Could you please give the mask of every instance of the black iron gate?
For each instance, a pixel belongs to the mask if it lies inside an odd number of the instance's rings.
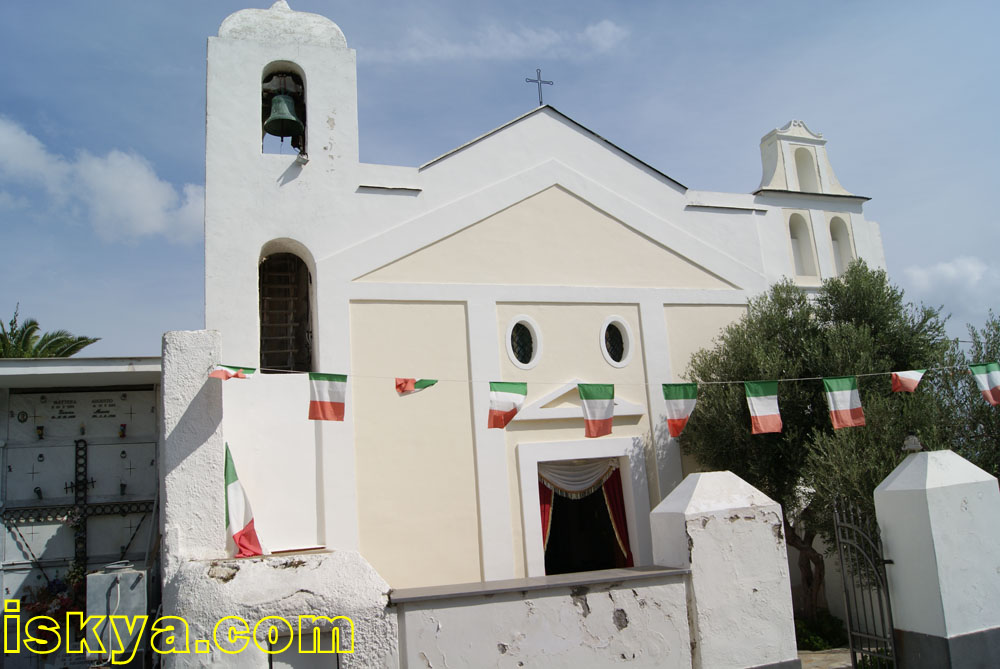
[[[893,669],[896,665],[892,615],[886,578],[885,565],[893,562],[884,559],[878,524],[852,505],[842,502],[835,506],[834,517],[836,541],[842,569],[844,592],[852,665],[875,669]]]

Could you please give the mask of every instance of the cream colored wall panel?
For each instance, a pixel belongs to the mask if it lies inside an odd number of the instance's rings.
[[[667,248],[656,243],[561,188],[552,187],[364,277],[363,281],[390,282],[604,286],[729,289],[734,287]]]
[[[464,304],[397,303],[356,303],[351,305],[353,418],[355,423],[359,528],[361,553],[394,588],[477,581],[481,576],[473,433],[471,422],[466,317]],[[401,397],[394,390],[395,377],[438,378],[440,383],[424,391]]]
[[[699,349],[712,347],[714,339],[727,325],[739,319],[747,311],[744,305],[664,305],[664,311],[670,344],[671,366],[676,380],[687,379],[686,374],[691,357]],[[665,378],[662,382],[671,382]]]

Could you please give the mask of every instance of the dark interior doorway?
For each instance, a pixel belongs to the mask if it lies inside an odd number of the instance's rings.
[[[545,570],[548,575],[615,568],[626,566],[626,559],[619,547],[602,489],[598,490],[580,499],[573,499],[556,494],[552,499],[552,516],[545,556]]]

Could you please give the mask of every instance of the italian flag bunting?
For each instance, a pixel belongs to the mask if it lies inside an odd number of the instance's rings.
[[[675,383],[673,384],[662,384],[663,394],[665,400],[667,421],[667,426],[671,437],[679,437],[695,407],[697,395],[697,383]]]
[[[926,370],[927,369],[913,370],[897,372],[893,372],[891,376],[891,390],[894,392],[914,392],[922,377]]]
[[[747,401],[751,415],[752,429],[753,434],[782,432],[782,422],[779,411],[777,394],[778,386],[778,381],[761,381],[751,382],[744,382]]]
[[[585,420],[585,437],[598,437],[611,434],[614,410],[614,384],[578,384],[578,390],[582,405],[583,413]]]
[[[832,377],[823,379],[825,389],[830,410],[830,414],[834,429],[865,425],[865,419],[858,390],[856,377],[852,376]]]
[[[1000,365],[996,362],[984,364],[970,365],[970,370],[974,377],[977,385],[985,400],[992,406],[997,406],[1000,402]]]
[[[238,479],[229,448],[226,442],[224,471],[225,487],[226,519],[227,547],[229,553],[235,557],[249,557],[263,555],[263,550],[255,530],[253,514],[247,497]]]
[[[527,384],[518,382],[490,382],[490,403],[488,423],[488,428],[503,428],[509,423],[522,407],[527,393]]]
[[[405,378],[395,377],[395,385],[396,391],[401,395],[406,395],[421,391],[434,385],[438,382],[436,379],[423,379]]]
[[[337,374],[309,373],[310,387],[310,402],[308,419],[316,420],[344,421],[347,379],[346,375]]]
[[[239,367],[222,365],[215,365],[209,373],[209,378],[217,378],[223,380],[228,380],[232,378],[246,379],[250,377],[255,373],[256,369],[252,368]]]

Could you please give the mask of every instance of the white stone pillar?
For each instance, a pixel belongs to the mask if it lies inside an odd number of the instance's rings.
[[[162,406],[159,450],[160,486],[160,516],[165,577],[169,575],[176,562],[192,559],[225,558],[224,491],[224,447],[222,431],[223,408],[221,382],[208,379],[208,373],[220,358],[220,334],[216,331],[175,331],[164,333],[162,350]]]
[[[887,566],[888,584],[893,612],[897,651],[901,667],[991,667],[1000,655],[1000,495],[997,479],[953,452],[944,450],[910,454],[875,490],[874,497],[886,558],[894,561]]]
[[[799,667],[795,637],[788,564],[780,505],[732,473],[727,471],[691,474],[652,511],[650,518],[653,540],[654,563],[658,565],[691,569],[688,601],[694,668],[723,669],[742,667]]]

